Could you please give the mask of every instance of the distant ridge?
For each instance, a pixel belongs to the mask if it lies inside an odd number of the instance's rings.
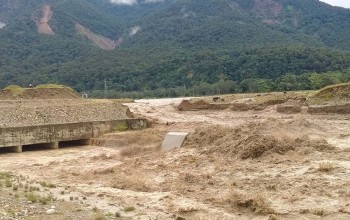
[[[198,92],[202,94],[210,90],[212,93],[224,85],[227,91],[264,91],[298,89],[314,89],[328,84],[348,81],[346,70],[350,67],[350,10],[330,6],[317,0],[170,0],[151,2],[140,1],[132,5],[111,4],[110,0],[66,0],[62,1],[46,0],[0,0],[0,88],[14,83],[24,86],[34,81],[39,84],[47,83],[66,84],[79,91],[86,91],[96,96],[103,97],[107,94],[113,96],[127,93],[131,96],[152,91],[161,96],[184,94],[193,88],[198,88]],[[311,82],[309,78],[312,73],[320,74],[321,83]],[[285,75],[292,75],[286,80]],[[305,80],[299,83],[302,76]],[[177,89],[172,93],[170,88]],[[111,92],[104,92],[105,88]]]

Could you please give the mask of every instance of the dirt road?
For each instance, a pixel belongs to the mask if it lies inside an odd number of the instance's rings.
[[[133,113],[137,116],[147,117],[153,124],[152,128],[141,131],[131,131],[105,135],[96,144],[101,146],[90,146],[70,147],[57,150],[42,150],[24,152],[20,154],[0,153],[0,173],[10,173],[15,176],[0,177],[1,185],[0,202],[8,201],[9,207],[0,206],[0,219],[174,219],[350,219],[350,213],[350,115],[311,115],[303,111],[297,114],[282,114],[276,112],[276,106],[272,106],[260,111],[248,111],[236,112],[229,110],[179,111],[176,107],[183,99],[162,99],[160,100],[141,100],[127,104]],[[170,131],[186,131],[191,132],[183,147],[167,153],[161,153],[158,149],[165,134]],[[52,198],[44,204],[38,202],[29,202],[28,193],[37,194],[46,198],[49,194]],[[55,213],[51,214],[46,213],[54,206]],[[6,178],[13,184],[6,188]],[[37,188],[29,192],[30,187]]]

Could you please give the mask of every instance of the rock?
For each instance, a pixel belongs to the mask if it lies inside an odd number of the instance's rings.
[[[53,214],[57,211],[54,209],[48,209],[46,212],[46,214]]]
[[[56,207],[55,206],[51,206],[51,209],[56,209]]]

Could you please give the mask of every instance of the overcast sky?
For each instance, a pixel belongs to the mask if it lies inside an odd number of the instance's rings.
[[[139,3],[137,2],[150,3],[159,2],[163,2],[164,0],[129,0],[109,0],[113,3],[123,5],[133,5]],[[350,8],[350,0],[321,0],[319,1],[325,2],[329,4],[334,6],[338,6],[346,8]]]
[[[165,0],[138,0],[140,1],[136,0],[110,0],[111,3],[114,3],[120,5],[132,5],[140,3],[138,2],[145,3],[153,3],[162,2]]]
[[[346,8],[350,8],[350,0],[321,0],[319,1],[325,2],[329,4],[334,6],[338,6]]]

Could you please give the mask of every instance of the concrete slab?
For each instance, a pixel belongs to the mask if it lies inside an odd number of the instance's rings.
[[[49,149],[59,149],[59,142],[52,142],[54,143],[49,143],[47,144]]]
[[[184,141],[189,133],[183,132],[169,132],[165,137],[165,138],[162,143],[161,147],[161,151],[166,152],[172,150],[176,148],[180,148],[183,144]]]

